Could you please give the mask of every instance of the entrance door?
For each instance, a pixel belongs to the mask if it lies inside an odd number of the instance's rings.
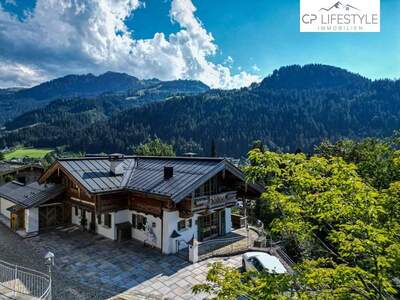
[[[14,231],[21,230],[25,229],[25,213],[24,209],[20,209],[20,210],[12,212],[10,216],[11,229]]]
[[[120,242],[130,240],[132,237],[132,233],[131,226],[124,226],[117,229],[117,240]]]
[[[202,216],[203,220],[202,224],[203,229],[203,233],[202,235],[204,240],[213,238],[218,236],[219,232],[219,212],[215,212],[208,215]]]
[[[17,223],[18,218],[16,214],[15,213],[11,213],[11,217],[10,220],[11,224],[11,228],[13,231],[17,231],[18,227],[17,229],[18,221]]]

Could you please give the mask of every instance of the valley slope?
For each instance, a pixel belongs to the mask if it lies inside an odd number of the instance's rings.
[[[73,150],[84,150],[88,152],[120,152],[129,153],[134,146],[155,135],[165,141],[173,144],[179,154],[190,151],[209,156],[211,142],[215,141],[218,155],[238,156],[245,155],[254,140],[260,140],[271,149],[286,151],[294,151],[299,148],[305,151],[312,151],[314,146],[324,139],[336,140],[342,138],[360,138],[370,136],[382,137],[391,135],[394,130],[400,128],[400,81],[386,80],[372,81],[359,75],[335,67],[320,65],[282,67],[258,84],[254,84],[250,87],[232,91],[214,90],[196,95],[184,96],[175,96],[165,101],[132,108],[128,110],[117,110],[110,116],[90,121],[88,126],[66,126],[49,122],[39,126],[33,126],[8,133],[2,140],[2,144],[22,143],[33,146],[50,147],[66,145]]]

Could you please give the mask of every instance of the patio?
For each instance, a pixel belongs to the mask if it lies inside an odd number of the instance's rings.
[[[202,299],[202,296],[195,296],[190,293],[193,285],[204,282],[206,277],[208,264],[214,261],[221,260],[233,266],[240,267],[241,261],[240,255],[228,258],[208,259],[196,264],[192,264],[174,255],[164,256],[159,251],[149,248],[144,248],[142,243],[131,241],[120,243],[115,242],[99,236],[80,231],[77,227],[69,227],[47,232],[27,240],[31,245],[43,252],[52,251],[56,257],[56,269],[67,276],[73,278],[83,284],[101,290],[106,290],[108,294],[116,295],[111,299]]]

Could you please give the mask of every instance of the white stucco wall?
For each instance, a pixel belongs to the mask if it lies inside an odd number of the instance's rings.
[[[78,216],[75,215],[75,206],[72,206],[72,212],[71,222],[76,225],[81,226],[81,210],[82,209],[78,208]],[[87,211],[86,212],[86,216],[87,222],[86,229],[88,229],[90,228],[91,216],[91,212]]]
[[[101,224],[96,224],[96,229],[98,234],[103,235],[103,236],[113,240],[116,240],[116,233],[115,222],[116,216],[115,218],[115,213],[110,213],[111,217],[111,227],[108,227],[104,225],[105,218],[105,214],[102,214],[101,217]],[[96,217],[96,221],[97,223],[97,219]]]
[[[179,243],[180,250],[187,247],[187,241],[188,243],[193,237],[197,240],[197,222],[198,214],[194,214],[192,218],[183,219],[179,217],[179,211],[170,211],[164,210],[163,213],[164,230],[163,235],[163,253],[168,254],[176,253],[177,249],[177,240],[181,240],[186,242],[186,243]],[[182,220],[187,220],[192,219],[192,228],[186,228],[178,232],[178,222]],[[180,234],[180,237],[174,239],[170,237],[174,230]]]
[[[15,205],[15,204],[3,198],[0,198],[1,203],[0,206],[0,212],[1,214],[9,219],[11,218],[11,214],[7,209]]]
[[[113,223],[116,224],[118,224],[126,222],[130,222],[131,215],[129,210],[122,210],[114,213],[111,214],[113,214],[115,218]]]
[[[80,210],[78,210],[78,216],[75,215],[75,206],[72,206],[71,217],[72,215],[71,220],[72,224],[76,225],[80,225]]]
[[[225,223],[226,228],[225,232],[228,234],[229,233],[232,231],[232,221],[231,212],[231,208],[226,208],[225,211],[225,221],[226,225]]]
[[[39,231],[39,208],[31,208],[29,209],[25,209],[25,229],[26,233],[34,233]]]
[[[155,236],[154,246],[160,249],[161,249],[162,231],[162,222],[161,218],[154,217],[153,215],[150,215],[135,211],[129,211],[129,222],[132,222],[132,214],[141,215],[147,218],[146,230],[141,230],[134,228],[132,228],[132,238],[141,241],[145,241],[145,240],[150,244],[152,244],[152,240],[150,239],[151,235],[150,236],[149,230],[151,229]]]
[[[157,218],[151,215],[149,215],[139,212],[131,210],[121,210],[123,211],[114,212],[110,213],[111,217],[111,227],[106,227],[104,224],[105,215],[101,214],[102,224],[97,224],[97,233],[106,237],[113,240],[117,240],[117,230],[115,225],[126,222],[132,222],[132,214],[141,215],[147,217],[147,227],[152,229],[156,237],[155,244],[156,247],[161,249],[161,239],[162,223],[161,218]],[[143,242],[144,241],[149,239],[148,229],[142,230],[132,228],[132,238]],[[153,223],[155,223],[155,227],[152,227]]]

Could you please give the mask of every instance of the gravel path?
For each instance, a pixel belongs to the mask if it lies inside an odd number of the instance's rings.
[[[47,268],[45,264],[43,256],[35,249],[32,246],[27,240],[24,240],[12,232],[2,224],[0,222],[0,259],[8,262],[40,271],[47,272]],[[67,300],[106,299],[116,294],[115,291],[104,291],[92,288],[74,280],[61,271],[57,270],[57,266],[53,271],[53,300]]]

